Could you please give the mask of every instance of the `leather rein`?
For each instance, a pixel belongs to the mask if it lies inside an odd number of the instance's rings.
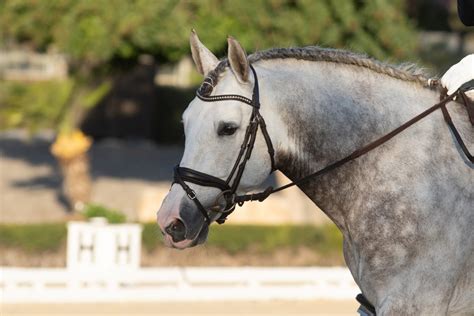
[[[443,95],[440,102],[432,106],[385,135],[357,149],[350,154],[330,164],[315,172],[282,186],[275,188],[270,186],[261,192],[241,195],[237,195],[237,190],[247,162],[250,158],[259,128],[262,132],[267,147],[271,162],[271,172],[275,171],[274,149],[263,118],[259,111],[260,107],[258,78],[254,68],[250,65],[254,78],[254,84],[252,99],[239,95],[230,94],[210,96],[213,86],[212,80],[208,77],[196,94],[198,98],[206,102],[231,101],[239,101],[252,107],[252,112],[239,153],[228,177],[224,180],[190,168],[175,166],[173,183],[179,183],[190,199],[195,203],[208,225],[212,222],[208,212],[199,200],[194,190],[189,187],[186,182],[193,183],[202,186],[219,188],[222,192],[217,196],[215,204],[220,208],[211,210],[221,214],[216,220],[219,224],[224,223],[228,215],[234,211],[237,204],[240,206],[249,201],[264,201],[269,195],[306,182],[312,179],[323,175],[361,156],[378,147],[406,129],[437,110],[441,109],[445,120],[467,159],[474,164],[474,158],[468,150],[454,124],[445,105],[459,96],[463,101],[468,111],[472,123],[474,124],[474,103],[469,100],[464,91],[460,89],[450,95]],[[202,87],[211,88],[203,92]]]

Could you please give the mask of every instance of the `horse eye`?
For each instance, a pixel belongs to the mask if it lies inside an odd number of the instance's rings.
[[[227,123],[224,123],[219,125],[218,132],[217,132],[219,136],[223,136],[225,135],[229,136],[234,134],[238,128],[236,125]]]

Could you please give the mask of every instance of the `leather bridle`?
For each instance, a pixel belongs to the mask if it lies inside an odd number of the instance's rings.
[[[216,221],[222,224],[233,210],[238,202],[236,193],[239,185],[246,165],[251,156],[253,150],[259,127],[266,142],[271,163],[271,172],[275,171],[274,154],[274,149],[266,127],[265,122],[259,111],[260,107],[258,78],[254,68],[250,65],[254,80],[252,99],[239,95],[229,94],[212,96],[208,95],[212,90],[207,89],[207,94],[202,93],[200,88],[196,93],[197,97],[203,101],[207,102],[230,101],[238,101],[246,104],[252,107],[252,112],[238,156],[226,180],[215,177],[211,175],[177,165],[174,169],[174,183],[179,183],[189,197],[196,205],[209,225],[211,220],[206,209],[199,200],[195,192],[185,183],[188,182],[203,186],[219,188],[221,192],[216,199],[216,204],[219,205],[222,200],[225,204],[221,209],[215,211],[222,213]],[[207,78],[203,84],[213,88],[212,82]]]
[[[239,101],[252,107],[252,112],[239,153],[226,181],[211,175],[177,165],[174,169],[174,183],[180,184],[189,198],[195,203],[208,225],[211,223],[209,213],[199,200],[194,190],[189,187],[186,182],[194,183],[201,186],[214,187],[222,191],[217,197],[215,203],[220,206],[220,202],[225,202],[223,207],[214,211],[222,214],[215,220],[220,224],[224,223],[228,215],[233,212],[237,204],[241,205],[248,201],[263,201],[271,194],[308,181],[331,171],[361,156],[386,142],[404,130],[440,108],[445,120],[465,155],[474,164],[474,158],[469,152],[452,121],[445,105],[457,96],[463,100],[472,122],[474,125],[474,104],[469,101],[462,88],[448,96],[444,94],[441,101],[421,113],[390,132],[366,145],[357,149],[349,155],[328,165],[313,173],[275,189],[271,186],[259,193],[240,195],[236,193],[239,185],[247,162],[251,156],[259,127],[266,142],[271,162],[271,172],[275,171],[274,149],[263,118],[260,113],[259,87],[257,75],[254,68],[250,65],[254,80],[252,99],[239,95],[230,94],[210,96],[213,86],[212,78],[207,77],[196,94],[199,99],[206,102],[231,101]],[[440,83],[436,81],[435,85]]]

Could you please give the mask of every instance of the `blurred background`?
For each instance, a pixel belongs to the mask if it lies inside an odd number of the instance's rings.
[[[422,66],[434,76],[440,76],[453,64],[467,54],[474,52],[474,31],[461,24],[457,15],[455,0],[314,0],[270,0],[248,1],[210,0],[201,1],[155,0],[2,0],[0,6],[0,263],[7,278],[7,268],[65,268],[68,264],[68,222],[87,222],[90,217],[105,217],[110,224],[135,223],[141,227],[139,261],[141,267],[251,266],[296,267],[344,266],[341,235],[323,214],[296,189],[273,196],[264,203],[249,204],[235,212],[224,226],[212,225],[208,242],[203,246],[184,251],[164,248],[154,217],[170,185],[172,168],[181,158],[184,140],[180,117],[201,80],[191,60],[188,40],[191,28],[195,28],[204,44],[218,56],[225,56],[227,35],[235,36],[249,53],[273,47],[320,45],[358,51],[390,63],[413,62]],[[282,183],[287,179],[277,173],[271,181]],[[257,306],[250,306],[247,311],[258,310]],[[14,314],[17,306],[7,311]],[[348,304],[349,311],[356,306]]]

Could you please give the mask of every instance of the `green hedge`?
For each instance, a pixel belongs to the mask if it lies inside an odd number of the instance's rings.
[[[342,236],[334,225],[328,225],[319,227],[309,226],[284,225],[280,226],[244,225],[227,225],[223,226],[213,225],[210,230],[209,238],[207,242],[207,247],[215,247],[233,254],[241,252],[251,251],[255,253],[268,253],[281,248],[287,248],[308,247],[321,254],[338,253],[342,250]],[[67,237],[67,229],[64,223],[56,224],[0,225],[0,247],[14,247],[30,253],[40,253],[48,251],[57,251],[64,245]],[[152,252],[164,246],[161,233],[155,223],[143,224],[142,243],[146,251]]]
[[[108,222],[113,224],[122,223],[126,222],[126,215],[118,210],[110,209],[104,206],[96,204],[87,204],[84,209],[82,213],[86,218],[102,217],[107,219]]]
[[[209,48],[215,52],[223,52],[227,49],[225,39],[228,34],[235,36],[248,51],[269,47],[310,45],[318,43],[328,46],[352,48],[383,59],[390,57],[401,59],[416,55],[416,29],[413,22],[407,17],[405,8],[413,8],[411,1],[395,0],[362,1],[358,0],[321,0],[317,1],[303,0],[272,0],[256,1],[210,0],[167,1],[145,0],[140,1],[116,0],[77,1],[73,0],[51,1],[12,0],[0,2],[0,37],[8,41],[24,43],[42,50],[52,46],[69,56],[79,68],[101,64],[108,64],[114,68],[113,60],[137,59],[140,54],[147,53],[167,61],[176,61],[189,52],[188,39],[191,28],[195,28]]]
[[[0,247],[17,248],[25,251],[29,253],[40,253],[50,251],[57,251],[65,243],[67,236],[67,229],[65,224],[61,223],[53,224],[30,224],[6,225],[4,224],[0,225]]]
[[[333,225],[328,225],[317,227],[313,226],[293,225],[269,226],[257,225],[224,225],[224,226],[212,225],[210,231],[206,246],[219,248],[231,253],[245,252],[250,250],[263,253],[271,252],[279,248],[294,248],[302,246],[314,249],[314,250],[323,254],[342,251],[342,236],[338,229]],[[144,247],[147,251],[151,252],[160,247],[163,247],[162,236],[156,224],[154,223],[144,224],[142,238]]]

